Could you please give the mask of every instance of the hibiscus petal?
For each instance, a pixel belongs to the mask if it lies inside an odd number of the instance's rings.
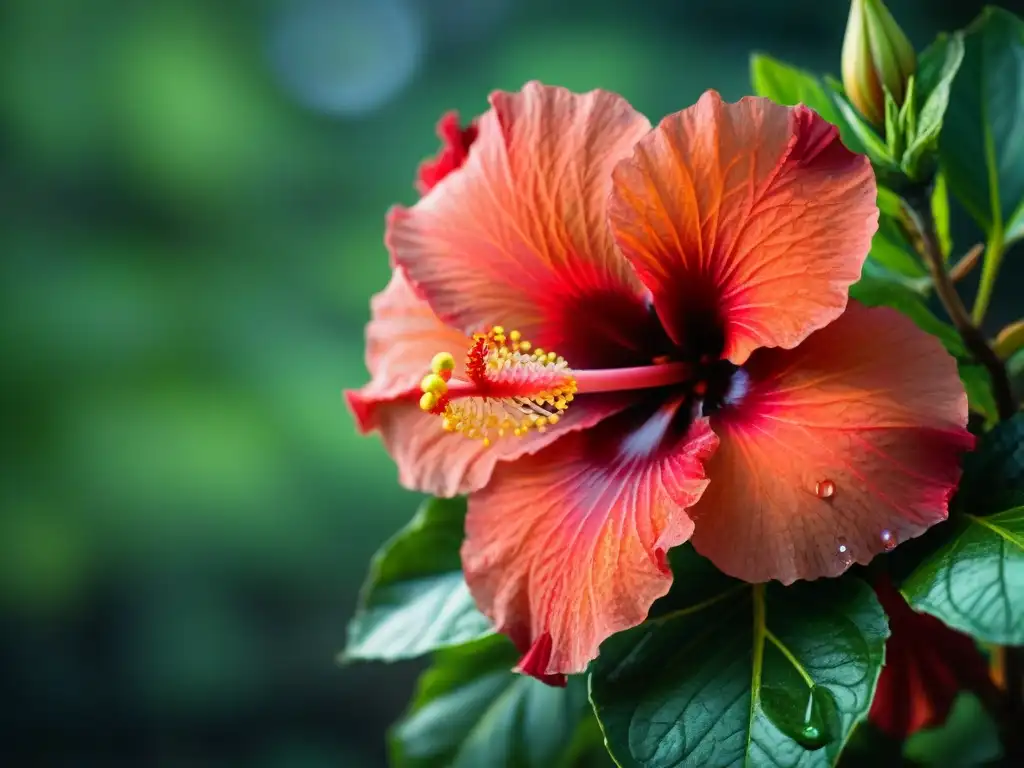
[[[759,347],[793,347],[843,312],[849,286],[858,279],[877,224],[875,181],[868,159],[845,150],[836,129],[806,107],[786,108],[762,98],[747,98],[730,105],[710,90],[694,106],[670,116],[638,144],[632,157],[616,166],[609,215],[616,242],[652,292],[659,316],[675,342],[701,354],[721,351],[722,356],[740,365]]]
[[[577,366],[594,367],[594,323],[608,328],[608,345],[630,348],[649,343],[644,333],[622,335],[620,327],[659,326],[646,310],[644,290],[630,266],[615,250],[605,215],[613,165],[629,154],[635,141],[650,129],[648,121],[619,96],[600,90],[581,95],[533,82],[516,94],[498,92],[491,96],[492,109],[478,120],[478,134],[463,168],[444,179],[413,207],[392,209],[386,240],[395,262],[402,267],[438,315],[453,326],[471,334],[495,325],[518,329],[537,346],[556,349]]]
[[[852,301],[844,315],[793,350],[765,349],[756,352],[737,376],[749,377],[744,398],[712,416],[712,425],[722,444],[707,468],[711,486],[691,512],[696,524],[693,545],[725,572],[755,583],[775,578],[785,583],[841,574],[854,562],[866,563],[877,553],[920,533],[947,516],[948,500],[960,477],[960,455],[974,444],[966,428],[967,402],[955,362],[934,338],[921,331],[906,317],[889,308],[868,309]]]
[[[372,379],[362,390],[346,392],[346,399],[362,432],[380,431],[386,449],[397,464],[400,483],[407,488],[446,497],[466,493],[485,485],[496,463],[534,452],[566,433],[587,427],[623,407],[620,400],[610,397],[578,397],[557,425],[544,432],[532,431],[522,438],[500,440],[489,446],[443,430],[439,416],[424,413],[418,406],[419,384],[436,352],[449,351],[457,358],[456,377],[462,375],[463,355],[471,340],[442,323],[423,300],[418,297],[400,270],[395,271],[387,287],[371,301],[371,319],[366,332],[366,363]]]
[[[693,423],[684,434],[678,434],[679,403],[644,412],[638,407],[609,419],[583,433],[572,434],[531,457],[498,466],[488,487],[470,496],[462,558],[467,581],[479,607],[525,654],[519,670],[551,683],[557,679],[550,676],[583,671],[607,636],[643,622],[653,601],[668,591],[671,579],[664,552],[688,539],[694,527],[685,509],[693,504],[707,485],[702,464],[718,444],[705,419]]]
[[[395,270],[386,288],[371,299],[371,319],[366,328],[365,362],[372,379],[359,393],[360,399],[382,401],[391,399],[417,387],[424,375],[429,372],[431,359],[436,352],[445,351],[452,353],[457,365],[454,376],[463,376],[463,353],[472,343],[468,336],[442,323],[424,300],[418,297],[402,271]],[[360,428],[365,431],[369,427],[364,415],[360,420]]]
[[[421,194],[425,194],[451,173],[461,167],[468,156],[470,148],[477,136],[477,128],[474,121],[464,128],[460,126],[457,112],[451,111],[442,116],[437,125],[436,131],[442,145],[436,156],[421,163],[417,175],[416,188]]]

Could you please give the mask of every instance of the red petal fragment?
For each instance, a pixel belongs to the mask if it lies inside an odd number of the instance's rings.
[[[545,632],[535,640],[521,660],[515,671],[532,676],[546,684],[556,687],[565,687],[567,683],[567,677],[563,674],[549,674],[545,671],[550,661],[552,649],[552,639],[550,633]]]
[[[479,133],[475,120],[464,128],[460,127],[458,113],[452,110],[441,117],[437,125],[436,132],[442,142],[442,146],[434,158],[423,161],[419,166],[416,187],[421,195],[425,195],[444,178],[464,164],[468,156],[470,148]]]
[[[965,690],[981,693],[992,688],[986,661],[971,638],[951,629],[935,617],[913,611],[886,575],[874,585],[878,597],[888,616],[891,634],[886,644],[885,662],[869,715],[871,722],[887,734],[902,740],[921,729],[939,726],[944,723],[959,692]]]

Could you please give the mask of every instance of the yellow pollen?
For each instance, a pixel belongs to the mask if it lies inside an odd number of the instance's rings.
[[[447,383],[439,374],[431,373],[425,376],[421,382],[421,388],[424,393],[431,393],[440,396],[446,393],[448,389]]]
[[[452,371],[455,366],[455,360],[451,353],[445,352],[439,352],[433,356],[431,363],[431,371],[435,374],[440,374],[444,371]]]
[[[467,358],[465,371],[469,381],[448,381],[455,366],[454,358],[449,353],[437,353],[431,361],[431,372],[422,379],[420,409],[441,412],[441,426],[447,432],[458,432],[471,439],[480,440],[486,448],[502,437],[523,437],[531,431],[543,432],[557,424],[573,398],[577,385],[567,362],[555,352],[532,348],[517,329],[507,333],[502,326],[495,326],[488,333],[475,335]]]

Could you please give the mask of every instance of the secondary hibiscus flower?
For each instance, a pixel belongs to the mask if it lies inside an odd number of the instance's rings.
[[[379,430],[406,487],[444,496],[470,494],[462,565],[478,606],[525,652],[519,669],[553,683],[584,668],[607,636],[639,623],[672,582],[665,551],[688,540],[725,572],[751,581],[808,579],[836,574],[945,518],[962,451],[969,446],[966,399],[953,361],[937,342],[895,311],[847,305],[847,287],[858,279],[877,221],[874,180],[868,161],[845,150],[834,128],[805,107],[787,108],[753,97],[730,105],[710,91],[695,105],[667,118],[655,129],[620,96],[598,90],[583,95],[530,82],[519,94],[494,93],[463,165],[440,180],[415,206],[391,211],[386,239],[395,266],[391,283],[373,302],[366,346],[371,383],[348,398],[362,430]]]
[[[922,729],[938,726],[945,722],[957,696],[963,690],[970,690],[990,699],[994,696],[992,683],[988,675],[988,664],[970,637],[952,630],[937,618],[913,611],[887,577],[882,577],[875,586],[878,597],[888,616],[891,634],[886,643],[885,664],[880,677],[869,715],[870,721],[889,735],[901,740]]]

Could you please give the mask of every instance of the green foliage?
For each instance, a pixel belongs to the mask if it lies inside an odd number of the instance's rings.
[[[901,587],[908,600],[916,609],[933,614],[949,625],[986,642],[1019,645],[1024,644],[1024,413],[1014,418],[1001,424],[984,436],[977,450],[965,463],[965,473],[955,507],[958,513],[949,524],[948,540],[916,568]]]
[[[902,586],[913,607],[938,617],[951,626],[986,642],[1019,645],[1024,643],[1024,502],[990,516],[977,516],[964,513],[953,522],[953,539],[918,568]]]
[[[988,514],[1006,509],[1001,502],[1024,492],[1024,413],[1018,413],[1012,418],[1002,423],[982,438],[975,452],[967,456],[964,465],[964,474],[956,502],[959,509],[974,514]]]
[[[425,501],[412,521],[400,531],[375,555],[368,579],[361,594],[359,610],[349,625],[349,639],[343,658],[390,660],[414,657],[437,649],[469,642],[493,632],[490,622],[477,610],[463,577],[459,553],[466,510],[465,499],[431,499]]]
[[[927,270],[918,257],[912,245],[908,242],[895,218],[884,213],[879,216],[879,227],[872,241],[871,250],[864,267],[864,275],[899,282],[917,294],[925,294],[931,289],[931,279]]]
[[[995,723],[976,696],[964,693],[958,696],[946,721],[942,726],[917,732],[907,740],[904,750],[904,756],[915,763],[943,768],[947,766],[970,766],[987,765],[1001,758],[1002,751]]]
[[[494,636],[460,647],[438,652],[433,666],[422,676],[409,713],[393,727],[390,740],[392,764],[398,768],[555,768],[579,763],[580,745],[575,734],[591,718],[583,678],[573,678],[565,688],[556,688],[510,671],[518,656],[513,645],[503,636]]]
[[[885,130],[884,135],[888,152],[888,156],[895,159],[902,157],[906,138],[906,117],[909,112],[908,108],[902,110],[890,93],[885,91]],[[912,101],[906,101],[905,105],[911,105]]]
[[[840,113],[863,148],[864,153],[870,158],[877,171],[888,173],[899,171],[899,158],[893,155],[885,139],[879,136],[875,129],[857,110],[850,102],[844,94],[841,84],[833,78],[829,77],[824,80],[830,91],[834,102]]]
[[[1024,348],[1014,353],[1006,362],[1007,370],[1013,392],[1016,399],[1020,402],[1024,397]]]
[[[884,130],[882,135],[851,103],[839,82],[829,76],[822,80],[763,55],[753,57],[751,68],[754,92],[783,104],[805,103],[815,109],[827,120],[840,127],[845,143],[854,151],[866,153],[885,178],[899,172],[914,181],[926,181],[934,174],[939,137],[950,100],[950,89],[965,54],[961,35],[943,36],[920,55],[917,74],[909,77],[902,103],[885,90]]]
[[[930,201],[932,215],[934,220],[936,233],[944,260],[948,260],[953,248],[951,231],[950,212],[948,191],[945,176],[941,173],[937,173],[933,185],[933,189]]]
[[[990,238],[1008,242],[1024,233],[1024,23],[1010,12],[989,6],[963,36],[964,49],[963,60],[950,90],[948,111],[939,144],[942,164],[951,190]]]
[[[992,427],[998,420],[998,408],[993,394],[990,374],[984,366],[961,360],[958,365],[959,374],[968,397],[968,401],[972,411],[981,415],[984,419],[987,427]]]
[[[964,50],[962,38],[959,34],[941,37],[920,55],[913,96],[904,107],[911,113],[916,113],[916,122],[907,131],[907,145],[902,157],[902,166],[910,177],[915,179],[925,177],[933,168],[921,168],[937,150],[939,137],[947,110],[951,85],[962,62]]]
[[[754,585],[703,576],[704,564],[693,553],[675,564],[677,583],[685,584],[687,593],[679,607],[605,642],[591,675],[591,699],[605,733],[610,752],[623,768],[676,768],[681,766],[776,764],[815,766],[834,764],[856,724],[866,715],[882,664],[884,644],[888,631],[883,611],[870,588],[855,578],[792,585]]]

